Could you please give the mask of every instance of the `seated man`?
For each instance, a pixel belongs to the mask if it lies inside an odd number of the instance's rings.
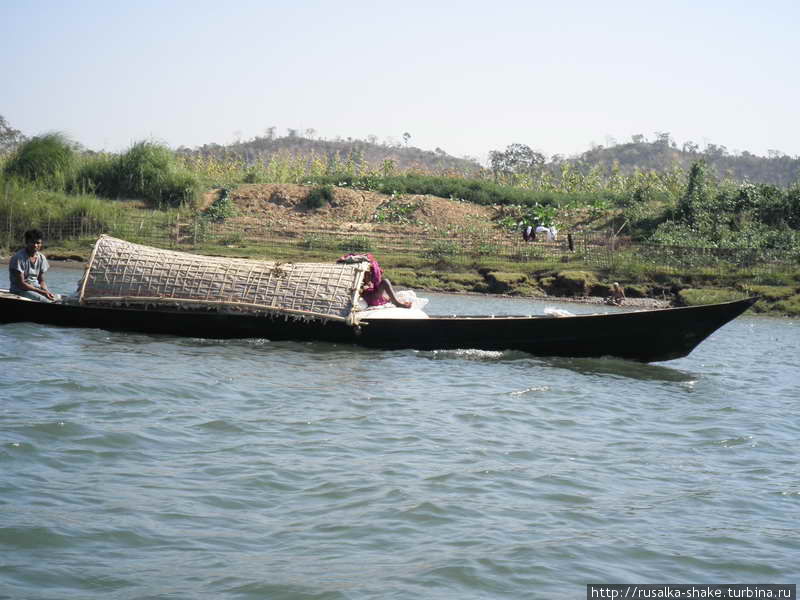
[[[52,302],[59,298],[48,290],[44,277],[45,272],[50,268],[45,256],[41,252],[43,233],[35,228],[24,233],[25,247],[13,255],[9,263],[10,292],[29,299],[42,302]]]

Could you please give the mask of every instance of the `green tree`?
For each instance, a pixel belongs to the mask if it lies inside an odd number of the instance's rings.
[[[3,115],[0,115],[0,154],[12,151],[21,143],[25,141],[25,136],[18,130],[12,128]]]
[[[489,155],[490,164],[496,181],[499,175],[531,175],[541,169],[545,162],[545,158],[543,154],[536,152],[527,145],[516,143],[510,145],[503,151],[491,151]]]
[[[688,185],[685,193],[680,200],[678,206],[678,216],[680,220],[691,226],[695,225],[701,212],[710,206],[711,192],[708,177],[706,161],[696,161],[692,166],[690,171]]]
[[[699,151],[699,145],[691,141],[686,141],[682,147],[682,151],[689,154],[695,154]]]
[[[671,144],[671,136],[669,132],[655,132],[656,138],[655,145],[665,148],[669,148]]]

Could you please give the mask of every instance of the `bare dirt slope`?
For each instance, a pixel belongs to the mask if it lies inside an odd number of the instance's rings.
[[[333,187],[333,199],[329,204],[317,209],[306,208],[305,202],[311,187],[291,184],[249,184],[240,186],[229,193],[236,206],[237,216],[229,221],[245,225],[267,224],[272,230],[301,231],[317,231],[419,233],[435,230],[444,231],[493,229],[496,210],[490,207],[424,195],[405,195],[391,196],[375,192]],[[398,216],[397,208],[412,204],[414,209],[407,209],[406,217]],[[214,201],[215,196],[209,193],[204,200],[205,207]]]

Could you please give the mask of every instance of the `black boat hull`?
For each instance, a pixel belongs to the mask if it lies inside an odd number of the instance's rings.
[[[326,322],[219,312],[197,312],[178,310],[98,307],[30,302],[0,296],[0,323],[27,322],[70,327],[79,327],[203,338],[264,338],[276,341],[316,341],[351,344],[377,349],[447,350],[452,349],[517,350],[540,356],[596,357],[612,356],[645,362],[665,361],[685,356],[712,333],[747,310],[757,300],[753,298],[719,304],[658,310],[564,317],[432,317],[428,319],[367,319],[357,328],[335,320]]]
[[[562,318],[520,317],[433,318],[428,320],[399,322],[392,320],[373,321],[362,328],[369,334],[357,343],[369,347],[398,349],[411,347],[421,350],[476,348],[486,350],[518,350],[540,356],[590,357],[612,356],[644,362],[658,362],[686,356],[709,335],[747,310],[757,299],[752,298],[729,303],[646,311],[574,316]]]

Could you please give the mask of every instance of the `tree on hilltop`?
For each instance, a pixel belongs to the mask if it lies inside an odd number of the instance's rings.
[[[542,154],[533,150],[528,146],[524,144],[515,143],[508,146],[505,151],[491,151],[489,154],[490,165],[496,180],[499,175],[514,175],[531,174],[542,167],[545,162],[545,156]]]
[[[0,115],[0,154],[13,151],[19,144],[25,141],[26,137],[18,130],[12,128],[3,115]]]

